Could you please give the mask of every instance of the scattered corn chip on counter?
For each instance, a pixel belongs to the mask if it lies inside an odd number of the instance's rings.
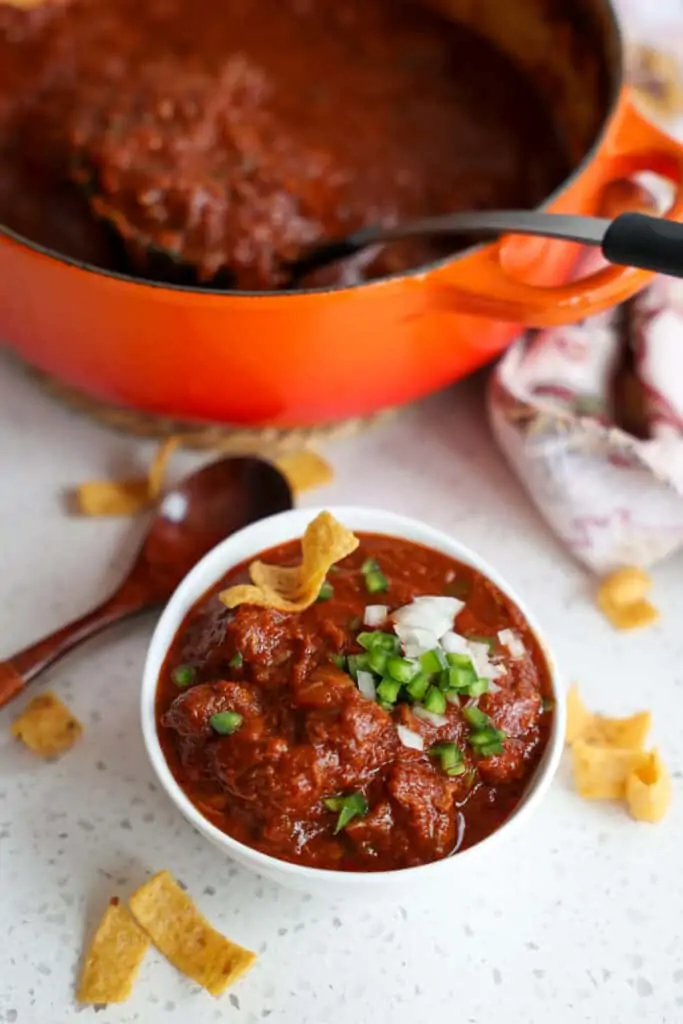
[[[656,747],[646,751],[645,745],[651,725],[651,715],[646,710],[625,718],[610,718],[588,711],[579,694],[578,689],[574,684],[569,691],[567,702],[567,742],[571,750],[574,780],[579,795],[588,800],[614,800],[623,802],[635,820],[656,823],[665,816],[672,799],[672,787],[669,773]]]
[[[84,482],[76,487],[73,493],[73,502],[76,512],[87,517],[123,517],[136,515],[150,508],[163,494],[169,463],[172,455],[182,444],[182,436],[169,437],[160,445],[145,475],[127,478],[92,480]],[[311,450],[305,449],[277,457],[274,463],[286,478],[293,492],[297,494],[332,483],[334,477],[333,470],[322,456]],[[215,452],[215,458],[220,457],[220,452]]]

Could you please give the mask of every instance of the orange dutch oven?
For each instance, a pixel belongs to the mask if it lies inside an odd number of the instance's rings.
[[[416,270],[353,287],[259,294],[216,292],[141,282],[67,259],[0,227],[0,338],[28,362],[93,398],[142,411],[193,420],[248,425],[301,426],[361,415],[417,398],[457,380],[498,355],[522,328],[573,322],[628,298],[648,283],[651,274],[613,266],[568,284],[577,248],[561,241],[510,237]],[[576,170],[543,206],[555,212],[596,213],[603,188],[611,181],[649,170],[673,182],[675,196],[667,216],[679,221],[683,212],[683,148],[641,116],[622,82],[622,46],[612,9],[605,0],[486,0],[438,0],[439,8],[474,27],[526,68],[552,103]]]

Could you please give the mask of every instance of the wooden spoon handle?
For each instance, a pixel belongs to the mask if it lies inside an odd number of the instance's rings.
[[[102,604],[90,612],[19,652],[0,664],[0,709],[20,693],[27,685],[45,669],[82,642],[98,633],[104,628],[143,609],[150,603],[144,600],[127,600],[121,592],[117,592]]]

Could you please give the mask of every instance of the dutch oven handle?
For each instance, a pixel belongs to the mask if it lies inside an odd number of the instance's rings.
[[[625,301],[649,283],[653,276],[651,272],[630,267],[608,266],[570,283],[549,287],[525,283],[505,271],[506,253],[516,242],[511,235],[479,253],[477,291],[455,280],[432,282],[428,287],[428,299],[430,307],[521,324],[525,327],[547,327],[576,322]],[[614,124],[603,143],[604,172],[596,184],[600,192],[609,182],[627,178],[644,171],[654,172],[673,183],[675,191],[673,202],[665,215],[668,220],[683,221],[683,146],[640,114],[627,89]]]

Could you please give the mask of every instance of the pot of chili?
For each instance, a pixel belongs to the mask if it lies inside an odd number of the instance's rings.
[[[646,273],[616,267],[569,284],[575,249],[564,242],[516,237],[469,249],[414,242],[390,246],[302,291],[281,290],[280,267],[311,243],[367,225],[472,208],[519,207],[592,214],[606,182],[648,169],[663,175],[677,187],[671,218],[682,213],[683,150],[639,115],[622,83],[622,44],[608,0],[493,0],[481,5],[458,0],[318,0],[313,4],[276,0],[217,5],[211,0],[149,0],[54,0],[18,6],[0,1],[0,338],[31,363],[99,400],[190,420],[288,427],[339,420],[417,398],[470,372],[502,351],[521,326],[538,326],[573,321],[627,298],[648,282]]]
[[[530,613],[491,567],[460,543],[422,523],[382,511],[342,508],[332,514],[356,535],[359,547],[330,570],[315,602],[303,611],[286,613],[247,604],[230,611],[217,595],[226,586],[243,583],[252,559],[288,566],[300,561],[300,538],[316,513],[297,509],[250,526],[212,551],[185,579],[162,615],[151,642],[142,680],[142,725],[148,755],[164,789],[189,822],[210,841],[249,868],[287,886],[330,896],[351,893],[382,894],[412,885],[441,885],[479,860],[523,824],[547,790],[558,763],[564,738],[564,704],[554,660]]]

